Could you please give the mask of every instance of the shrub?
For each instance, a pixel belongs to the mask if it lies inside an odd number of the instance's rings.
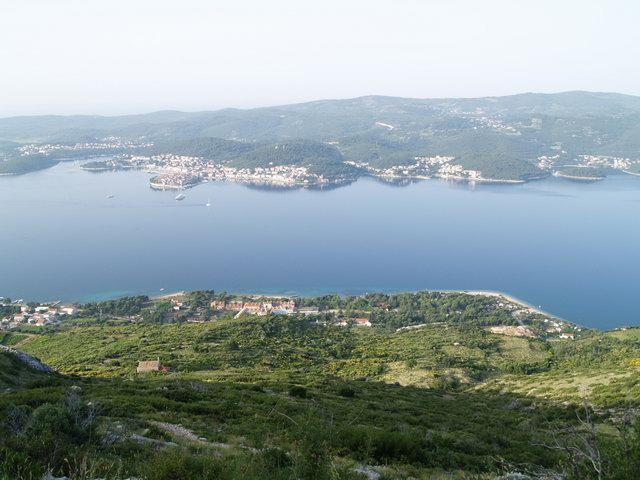
[[[354,398],[356,393],[354,389],[348,386],[344,386],[339,389],[339,395],[346,398]]]
[[[294,385],[289,388],[289,395],[294,397],[303,398],[307,398],[307,389],[304,387],[298,385]]]
[[[260,458],[263,465],[265,469],[269,471],[282,469],[288,467],[293,463],[290,457],[287,452],[280,448],[276,447],[271,447],[262,451]]]
[[[157,480],[179,480],[188,479],[215,480],[219,479],[222,468],[220,462],[213,457],[209,456],[196,456],[183,451],[175,450],[168,450],[166,451],[157,453],[145,466],[145,475],[142,477]]]
[[[20,435],[24,430],[26,428],[29,417],[28,409],[24,407],[20,408],[13,405],[9,405],[6,410],[5,419],[3,427],[10,435]]]
[[[166,398],[177,402],[186,403],[196,401],[201,397],[197,393],[190,389],[184,388],[171,388],[168,390],[161,393]]]
[[[72,433],[72,427],[67,413],[63,406],[59,405],[45,404],[36,409],[32,415],[28,430],[29,436],[48,436],[57,437],[61,435],[66,435]]]
[[[440,376],[435,379],[433,384],[433,388],[440,390],[454,390],[460,387],[460,381],[457,377],[453,376],[445,375],[447,376]]]
[[[330,478],[330,470],[331,462],[328,450],[328,442],[321,426],[312,424],[305,425],[301,441],[295,445],[292,453],[293,459],[293,469],[295,473],[294,478],[299,478],[307,480],[322,480]]]

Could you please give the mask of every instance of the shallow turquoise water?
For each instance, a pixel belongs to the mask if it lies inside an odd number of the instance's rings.
[[[315,294],[326,292],[353,293],[426,289],[476,289],[504,291],[572,321],[601,328],[640,323],[637,304],[640,275],[640,177],[615,176],[603,182],[587,184],[551,179],[517,186],[487,185],[475,187],[432,180],[399,187],[364,178],[349,186],[325,191],[275,191],[222,183],[201,185],[187,192],[184,202],[174,201],[175,192],[159,192],[148,189],[148,174],[142,172],[88,173],[69,163],[20,177],[0,177],[0,213],[2,217],[0,244],[0,295],[29,299],[89,300],[135,293],[159,294],[176,290],[206,288],[239,292]]]

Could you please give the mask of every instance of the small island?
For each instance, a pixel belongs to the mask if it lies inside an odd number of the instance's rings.
[[[118,161],[114,161],[111,159],[107,159],[105,160],[99,160],[89,161],[82,164],[80,168],[87,171],[97,172],[108,171],[124,170],[134,168],[132,164],[124,159]]]

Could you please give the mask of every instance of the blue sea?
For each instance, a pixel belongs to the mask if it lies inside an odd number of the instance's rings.
[[[366,177],[348,186],[326,190],[287,190],[259,189],[231,183],[208,183],[186,191],[184,201],[174,201],[176,192],[150,190],[147,172],[86,173],[73,163],[63,163],[51,169],[16,177],[0,177],[0,296],[38,300],[88,301],[142,293],[154,295],[180,290],[207,289],[257,293],[312,295],[326,293],[357,294],[376,291],[443,290],[501,290],[568,320],[598,328],[640,324],[640,177],[614,176],[598,183],[579,183],[553,178],[521,185],[472,185],[431,180],[397,186]]]

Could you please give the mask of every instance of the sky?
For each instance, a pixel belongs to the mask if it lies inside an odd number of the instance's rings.
[[[168,109],[193,111],[232,107],[247,108],[329,98],[347,98],[373,94],[412,97],[470,97],[575,90],[608,91],[640,95],[640,3],[636,0],[507,0],[208,0],[0,0],[0,116],[35,114],[122,114]]]

